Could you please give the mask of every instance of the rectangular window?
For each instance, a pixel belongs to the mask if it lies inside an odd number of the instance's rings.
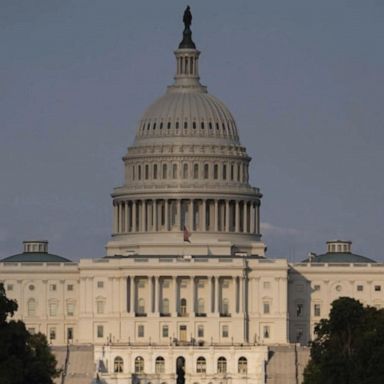
[[[13,291],[13,284],[7,284],[7,291]]]
[[[139,281],[138,279],[138,288],[145,288],[145,281],[144,279],[140,279]]]
[[[55,340],[56,338],[56,328],[50,328],[49,331],[49,339],[51,340]]]
[[[97,284],[97,288],[104,288],[104,282],[102,281],[98,281]]]
[[[69,284],[68,286],[67,284],[67,291],[73,291],[74,289],[74,288],[73,284]]]
[[[314,304],[314,316],[316,317],[320,317],[321,315],[321,309],[320,304]]]
[[[74,314],[74,304],[72,303],[68,303],[67,306],[67,315],[69,316],[73,316]]]
[[[271,285],[269,281],[265,281],[263,284],[263,288],[266,289],[270,289]]]
[[[49,315],[53,317],[57,315],[57,303],[50,303],[49,306]]]
[[[142,338],[143,336],[144,338],[144,325],[138,325],[137,332],[138,337]]]
[[[263,305],[263,310],[264,314],[269,314],[270,312],[270,303],[266,302],[264,302]]]
[[[223,325],[222,328],[222,337],[225,338],[229,337],[229,326],[227,325]]]
[[[170,280],[168,279],[164,279],[162,284],[163,288],[169,288],[170,286]]]
[[[363,285],[357,285],[357,291],[361,292],[362,290],[363,292]]]
[[[104,336],[104,326],[102,325],[98,325],[97,328],[97,338],[103,338]]]
[[[103,314],[105,311],[105,302],[100,300],[101,301],[97,301],[96,306],[97,315],[98,314]]]
[[[202,325],[198,325],[197,333],[197,337],[204,337],[204,326]]]
[[[268,338],[270,338],[270,327],[268,326],[264,326],[263,329],[263,337],[267,339]]]
[[[204,280],[198,280],[198,288],[204,288],[205,284]]]
[[[67,340],[73,340],[73,329],[74,328],[71,327],[67,328]]]
[[[374,289],[376,292],[380,292],[381,290],[381,286],[380,285],[376,285],[375,284]]]
[[[224,281],[223,279],[222,286],[224,288],[229,288],[230,283],[229,279],[225,279]]]
[[[50,284],[49,286],[49,290],[52,291],[56,291],[57,289],[57,288],[56,284]]]
[[[162,178],[165,179],[167,178],[167,164],[163,164],[162,171]]]
[[[175,179],[177,178],[177,164],[173,164],[172,167],[172,178]]]
[[[163,325],[162,328],[162,337],[164,338],[169,337],[169,329],[168,325]]]

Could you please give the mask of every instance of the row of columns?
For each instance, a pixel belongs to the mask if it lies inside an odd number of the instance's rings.
[[[185,225],[190,231],[229,232],[256,234],[260,233],[259,201],[212,199],[146,199],[144,200],[134,200],[114,201],[114,233],[145,232],[155,232],[162,231],[183,230]]]
[[[213,313],[225,315],[232,313],[241,313],[246,311],[247,293],[244,276],[233,277],[181,277],[137,276],[131,276],[127,278],[127,312],[132,314],[145,315],[152,313],[157,314],[169,315],[174,314],[182,316],[190,315],[195,316],[197,315]],[[231,280],[235,287],[230,289],[230,294],[223,295],[223,280]],[[198,288],[199,281],[203,281],[208,284],[207,290],[204,288],[205,295],[199,295]],[[181,285],[182,280],[190,280],[189,290],[182,292]],[[164,281],[172,282],[167,295],[165,294],[164,285]],[[163,299],[169,299],[169,307],[166,312],[163,306]],[[207,298],[207,302],[204,301],[204,309],[199,308],[199,299],[204,299]],[[140,308],[140,300],[144,300],[144,308]],[[145,281],[144,286],[140,287],[140,281]],[[224,304],[224,300],[228,300],[228,304]],[[182,308],[185,304],[186,308]]]

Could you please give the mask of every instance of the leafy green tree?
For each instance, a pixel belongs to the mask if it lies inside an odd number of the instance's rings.
[[[373,384],[384,383],[384,311],[371,307],[365,307],[357,300],[343,296],[332,303],[329,319],[322,319],[315,329],[316,338],[311,345],[311,358],[304,372],[304,384]]]
[[[57,361],[50,350],[45,336],[40,333],[33,335],[28,332],[23,322],[11,320],[7,321],[8,317],[12,317],[17,310],[18,307],[16,302],[7,298],[2,284],[0,284],[0,383],[2,384],[53,384],[53,378],[58,376],[59,372],[56,368]]]

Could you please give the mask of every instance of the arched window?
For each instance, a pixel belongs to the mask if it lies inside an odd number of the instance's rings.
[[[246,374],[247,372],[247,359],[244,357],[240,357],[238,361],[238,373],[242,374]]]
[[[141,180],[141,165],[138,165],[138,179]]]
[[[165,372],[165,362],[164,358],[160,356],[161,357],[157,357],[155,363],[155,373],[160,374]]]
[[[199,166],[198,164],[194,164],[194,166],[193,175],[194,179],[198,179],[199,170]]]
[[[206,360],[205,358],[200,356],[201,357],[198,357],[196,364],[196,372],[199,373],[206,373]]]
[[[209,177],[209,166],[210,165],[206,164],[204,166],[204,179],[208,179]]]
[[[122,373],[123,371],[124,365],[122,357],[118,356],[114,358],[114,373]]]
[[[223,166],[223,180],[226,180],[227,178],[227,166],[225,163]]]
[[[145,166],[145,179],[147,180],[149,177],[149,166],[147,163]]]
[[[157,169],[157,164],[154,164],[153,169],[153,178],[156,179],[157,179],[157,173],[158,167]]]
[[[227,362],[225,358],[224,357],[220,357],[218,360],[217,365],[217,372],[220,373],[226,373],[227,369]]]
[[[198,314],[202,314],[205,313],[205,303],[203,298],[199,298],[198,301]]]
[[[36,314],[36,306],[37,308],[36,300],[34,299],[29,299],[27,303],[27,310],[28,316],[35,316]]]
[[[183,165],[183,177],[184,179],[188,178],[188,164],[186,163],[184,164]]]
[[[216,163],[214,166],[214,178],[215,180],[218,179],[218,166]]]
[[[163,179],[167,179],[167,164],[163,164],[162,171],[162,177]]]
[[[177,164],[173,164],[172,171],[172,175],[173,179],[176,179],[177,177]]]
[[[135,373],[140,374],[144,372],[144,359],[140,356],[139,356],[135,358]]]
[[[162,301],[162,312],[163,314],[167,314],[171,313],[169,311],[169,299],[165,298]]]
[[[183,297],[180,301],[180,315],[182,315],[182,316],[187,314],[187,300],[184,298]]]

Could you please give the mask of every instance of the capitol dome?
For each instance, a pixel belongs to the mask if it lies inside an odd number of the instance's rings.
[[[212,254],[231,255],[237,251],[260,257],[264,255],[265,245],[261,242],[259,210],[262,193],[249,184],[249,164],[251,159],[240,142],[235,120],[223,102],[208,93],[207,87],[200,83],[198,61],[200,53],[192,39],[192,33],[189,27],[184,29],[182,40],[175,52],[176,60],[176,73],[174,83],[166,88],[166,93],[149,106],[140,119],[134,142],[123,158],[125,169],[125,183],[113,190],[114,224],[112,238],[107,245],[107,256],[148,255],[152,254],[179,255],[187,252],[192,255]]]

